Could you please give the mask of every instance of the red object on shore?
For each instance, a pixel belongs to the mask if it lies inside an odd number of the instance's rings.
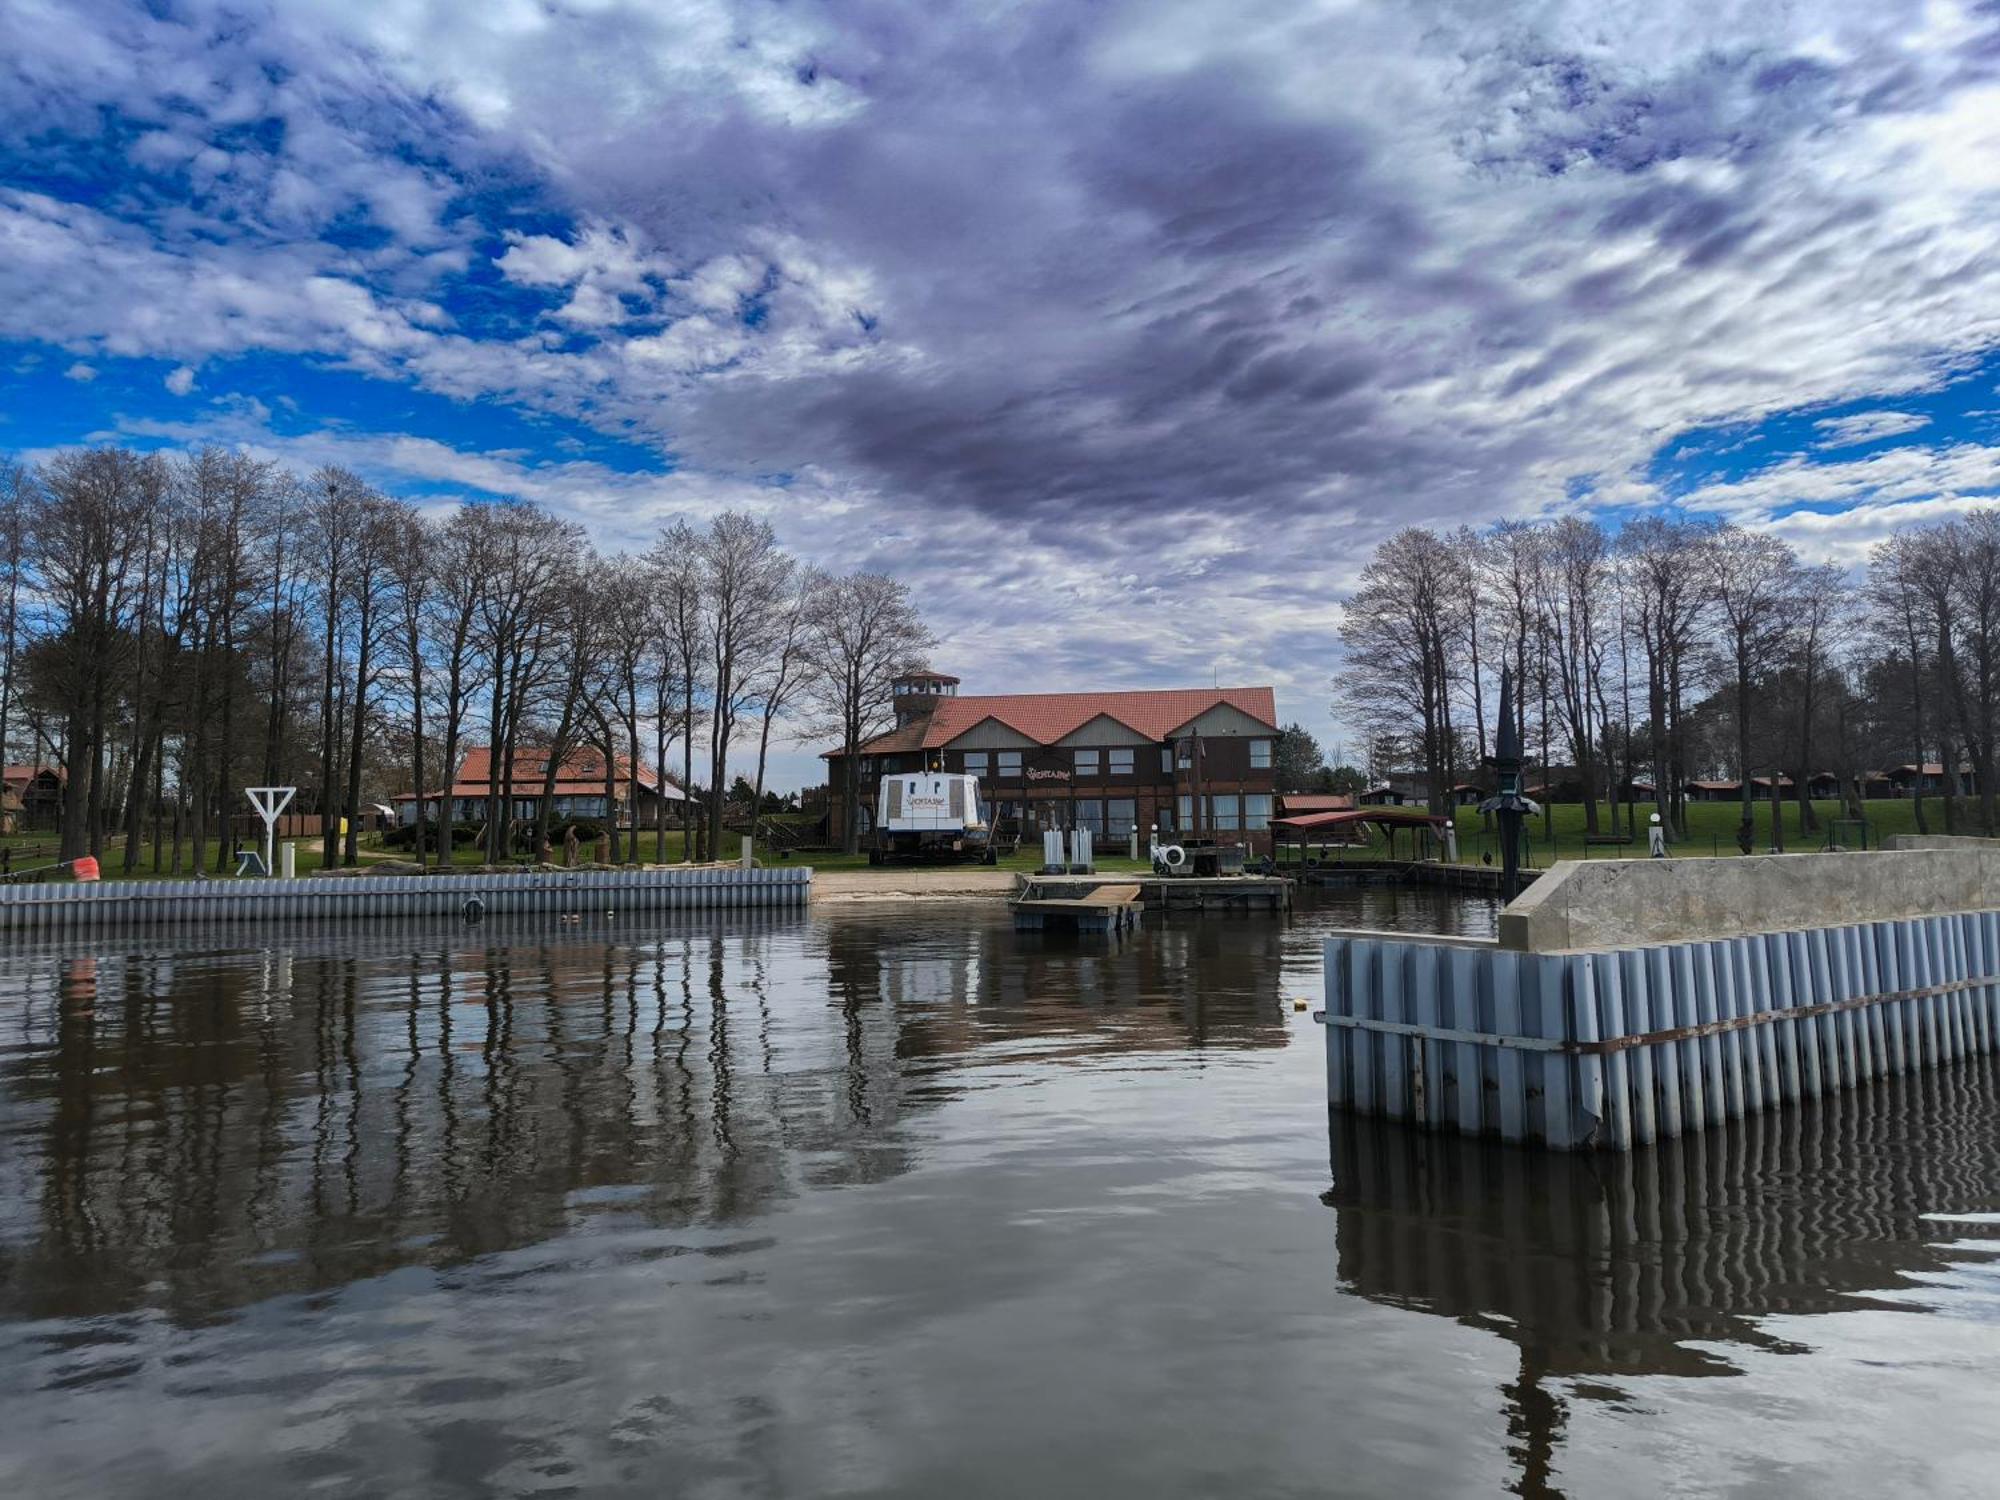
[[[84,856],[76,859],[70,863],[73,878],[78,882],[97,882],[100,878],[100,870],[98,858],[91,856]]]

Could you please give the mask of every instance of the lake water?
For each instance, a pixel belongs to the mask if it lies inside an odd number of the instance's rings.
[[[9,1496],[1059,1496],[1995,1494],[2000,1479],[2000,1077],[1984,1059],[1625,1160],[1553,1158],[1326,1119],[1319,1029],[1289,999],[1318,997],[1318,935],[1339,925],[1490,931],[1491,905],[1381,890],[1325,894],[1289,918],[1174,919],[1122,941],[1015,934],[994,905],[892,906],[693,924],[590,919],[581,927],[246,930],[80,956],[49,948],[0,954],[0,1493]]]

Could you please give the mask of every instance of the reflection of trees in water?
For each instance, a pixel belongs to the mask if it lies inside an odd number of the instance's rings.
[[[192,938],[93,961],[17,954],[0,967],[0,998],[18,997],[0,1038],[0,1310],[19,1315],[87,1314],[156,1303],[186,1319],[282,1291],[341,1283],[413,1263],[442,1263],[547,1239],[598,1217],[668,1229],[740,1225],[802,1188],[882,1180],[908,1170],[914,1156],[903,1114],[954,1097],[980,1050],[1046,1042],[1063,1056],[1208,1041],[1258,1045],[1283,1039],[1262,965],[1276,965],[1276,929],[1231,955],[1223,999],[1204,1002],[1196,973],[1213,946],[1176,932],[1127,950],[1023,948],[1001,921],[892,918],[811,922],[746,914],[719,922],[634,926],[617,934],[524,926],[246,934],[257,950],[206,949]]]
[[[1546,1383],[1565,1382],[1569,1395],[1621,1400],[1620,1377],[1738,1375],[1740,1369],[1715,1344],[1797,1352],[1762,1326],[1767,1317],[1850,1310],[1953,1266],[1969,1233],[1991,1236],[2000,1250],[2000,1226],[1931,1223],[1925,1214],[1991,1208],[2000,1174],[2000,1063],[1981,1057],[1831,1096],[1809,1107],[1758,1115],[1630,1154],[1545,1153],[1409,1130],[1384,1122],[1337,1116],[1331,1125],[1339,1272],[1344,1287],[1376,1301],[1444,1316],[1497,1333],[1519,1346],[1519,1377],[1502,1388],[1521,1494],[1553,1494],[1555,1458],[1567,1420],[1566,1400]]]

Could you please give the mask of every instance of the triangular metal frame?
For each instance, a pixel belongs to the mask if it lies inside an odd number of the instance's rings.
[[[297,787],[247,787],[244,793],[264,823],[265,833],[262,874],[268,878],[274,873],[274,838],[276,822],[295,795]]]

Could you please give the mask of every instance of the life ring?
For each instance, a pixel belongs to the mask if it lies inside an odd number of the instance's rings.
[[[1187,863],[1187,853],[1182,846],[1168,844],[1158,850],[1157,858],[1168,870],[1178,870]]]

